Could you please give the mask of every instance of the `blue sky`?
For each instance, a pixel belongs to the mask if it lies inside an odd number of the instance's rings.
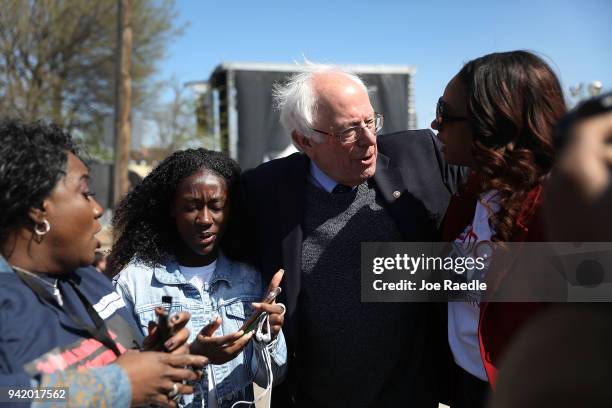
[[[217,64],[230,61],[288,63],[301,59],[303,55],[316,62],[347,64],[403,64],[416,66],[415,94],[418,127],[428,127],[433,115],[436,102],[446,84],[468,60],[491,52],[524,49],[532,50],[545,57],[559,75],[566,94],[570,85],[600,80],[608,90],[612,89],[612,0],[574,0],[462,1],[338,0],[282,1],[278,0],[244,1],[177,0],[178,23],[188,23],[183,34],[169,46],[166,59],[160,63],[159,79],[174,77],[181,82],[207,79]]]

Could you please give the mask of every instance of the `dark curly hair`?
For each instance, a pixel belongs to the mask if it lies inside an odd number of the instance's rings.
[[[223,153],[200,148],[177,151],[163,161],[117,205],[112,222],[116,239],[108,259],[107,275],[113,276],[118,273],[135,257],[147,265],[154,266],[160,264],[176,254],[177,247],[181,242],[175,223],[169,215],[169,210],[174,199],[176,190],[181,181],[203,168],[211,171],[224,179],[228,190],[230,216],[226,230],[220,244],[225,254],[234,259],[239,259],[237,247],[232,238],[234,229],[231,216],[239,202],[239,188],[240,168],[236,162]]]
[[[14,119],[2,119],[0,123],[0,209],[0,242],[4,243],[11,232],[18,228],[32,224],[27,216],[29,209],[33,207],[41,207],[43,201],[51,192],[59,180],[66,175],[66,168],[69,151],[77,155],[77,150],[70,134],[55,125],[42,122],[29,123]]]
[[[543,183],[544,178],[550,171],[555,158],[553,142],[554,126],[567,111],[560,83],[552,69],[539,57],[527,51],[513,51],[486,55],[468,62],[457,75],[467,90],[467,115],[473,130],[473,143],[472,150],[481,182],[480,191],[497,190],[500,198],[500,209],[489,222],[496,232],[493,239],[497,241],[509,241],[516,230],[517,217],[529,192]]]

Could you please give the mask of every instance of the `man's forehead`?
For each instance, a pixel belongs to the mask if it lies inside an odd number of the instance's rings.
[[[358,93],[365,92],[362,86],[346,74],[339,72],[327,72],[323,73],[315,74],[312,79],[314,91],[318,94],[319,98],[324,98],[338,94],[345,94],[349,95]]]
[[[347,76],[340,74],[330,75],[320,80],[319,86],[315,87],[315,92],[317,92],[317,115],[320,120],[330,120],[336,122],[342,122],[356,120],[360,120],[365,115],[371,114],[373,110],[367,93],[362,86]]]

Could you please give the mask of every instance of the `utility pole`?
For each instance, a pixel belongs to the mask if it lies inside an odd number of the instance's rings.
[[[116,205],[119,201],[128,191],[129,187],[128,172],[129,156],[131,145],[131,125],[130,120],[131,98],[131,78],[130,71],[131,67],[132,33],[131,21],[132,13],[132,0],[117,0],[118,9],[117,16],[116,72],[115,87],[115,119],[114,134],[115,138],[113,203]]]

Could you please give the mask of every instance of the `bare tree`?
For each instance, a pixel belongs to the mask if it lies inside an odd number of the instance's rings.
[[[45,119],[54,121],[70,129],[92,134],[93,138],[102,131],[104,117],[112,116],[114,82],[117,3],[112,0],[3,0],[0,10],[0,113],[32,120]],[[155,70],[155,62],[162,57],[168,40],[181,32],[171,24],[175,17],[174,0],[133,0],[132,105],[137,110],[151,97],[150,79]]]
[[[131,142],[131,94],[132,90],[131,73],[131,58],[133,33],[132,26],[132,0],[118,0],[117,37],[116,49],[115,102],[115,116],[114,139],[115,144],[114,159],[114,202],[117,203],[128,193],[130,185],[128,177],[128,170]]]
[[[157,147],[164,149],[168,155],[169,154],[179,149],[190,147],[201,147],[212,148],[213,141],[211,135],[205,134],[201,134],[198,130],[196,120],[197,99],[193,93],[179,83],[174,78],[162,84],[160,92],[168,94],[172,97],[168,102],[160,104],[152,109],[147,118],[155,124],[157,135]]]

